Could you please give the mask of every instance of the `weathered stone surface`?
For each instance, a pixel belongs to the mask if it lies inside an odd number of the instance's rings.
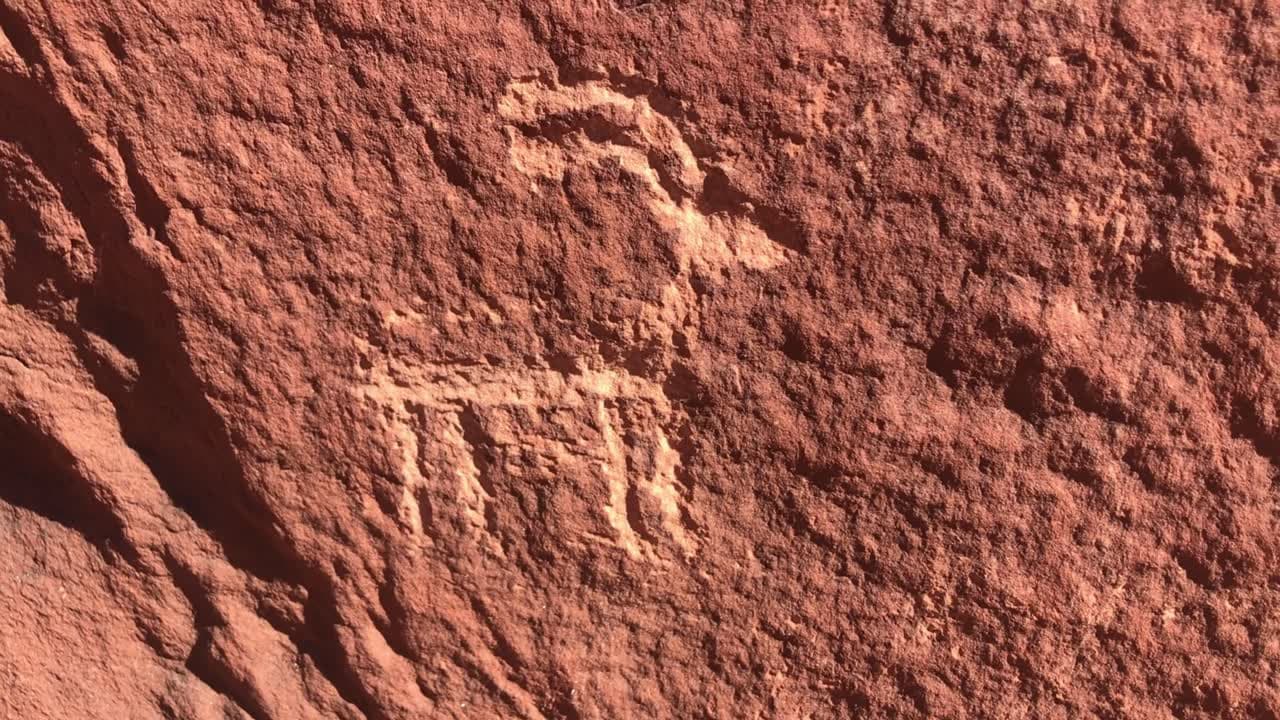
[[[708,717],[1276,718],[1280,713],[1280,73],[1280,8],[1268,0],[1082,2],[430,2],[415,0],[0,0],[0,716],[15,718],[531,718]]]

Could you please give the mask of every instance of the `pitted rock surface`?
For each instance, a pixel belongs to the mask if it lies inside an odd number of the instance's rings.
[[[451,3],[416,0],[0,0],[0,717],[181,719],[624,718],[1279,718],[1280,700],[1280,7],[1272,0],[1066,2],[551,0]]]

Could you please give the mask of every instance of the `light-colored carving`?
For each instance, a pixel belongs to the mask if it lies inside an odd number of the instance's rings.
[[[671,354],[663,353],[655,367],[656,381],[605,365],[599,357],[581,358],[573,371],[485,364],[411,364],[379,356],[365,345],[371,359],[357,393],[383,408],[382,419],[401,456],[404,490],[400,521],[420,538],[427,534],[418,497],[430,482],[450,479],[461,515],[496,554],[503,550],[491,527],[493,494],[462,422],[467,413],[484,427],[483,443],[495,452],[503,470],[516,474],[553,476],[562,472],[596,472],[604,490],[603,515],[612,538],[585,530],[583,539],[613,543],[635,559],[663,560],[668,547],[687,556],[697,551],[698,541],[686,527],[677,470],[682,460],[666,434],[677,418],[661,384],[671,367]],[[656,302],[645,306],[631,321],[631,338],[648,346],[673,347],[678,334],[689,348],[696,344],[700,299],[691,280],[699,274],[714,282],[722,270],[737,266],[766,271],[787,262],[791,252],[773,240],[754,220],[754,209],[745,204],[733,211],[707,212],[701,202],[706,173],[677,127],[642,95],[629,95],[601,80],[569,85],[528,79],[510,84],[497,109],[508,124],[512,167],[529,177],[536,192],[539,178],[560,180],[571,166],[613,163],[641,180],[653,221],[669,235],[679,266]],[[423,318],[413,311],[388,312],[386,325]]]
[[[684,528],[676,469],[681,460],[667,438],[665,426],[672,421],[673,409],[660,385],[618,369],[581,365],[570,373],[550,369],[434,364],[415,366],[393,360],[382,360],[368,369],[357,393],[382,408],[381,418],[400,454],[404,489],[401,520],[417,537],[425,533],[416,495],[430,482],[426,467],[452,475],[460,511],[495,553],[503,552],[495,537],[489,534],[489,504],[494,500],[473,457],[476,449],[462,428],[463,413],[471,413],[483,424],[489,443],[510,458],[539,458],[547,472],[573,464],[576,458],[587,458],[608,487],[607,501],[601,509],[614,533],[614,542],[634,558],[660,558],[663,552],[653,544],[659,537],[687,555],[696,551],[696,542]],[[628,494],[635,491],[648,495],[657,509],[658,522],[646,532],[633,527],[627,508]],[[552,436],[550,420],[556,416],[574,432],[570,437]],[[532,433],[518,419],[530,413],[540,420]]]
[[[656,112],[646,97],[625,95],[599,80],[566,87],[535,80],[512,83],[499,103],[499,113],[512,125],[510,154],[513,167],[529,176],[561,179],[567,167],[574,163],[596,165],[611,161],[643,180],[649,191],[649,206],[655,220],[675,236],[683,274],[693,266],[712,272],[736,263],[761,271],[776,267],[788,260],[788,250],[773,241],[754,221],[740,214],[704,213],[697,204],[706,176],[685,139],[670,119]],[[528,136],[514,126],[531,127],[561,117],[567,124],[591,122],[604,126],[611,135],[607,140],[594,140],[585,132],[568,132],[554,141],[537,135]]]
[[[604,81],[588,81],[570,86],[536,79],[511,83],[498,105],[499,114],[508,122],[512,167],[532,178],[562,179],[567,168],[574,164],[598,166],[611,161],[643,181],[653,219],[672,236],[679,269],[663,291],[659,305],[646,308],[635,325],[636,338],[669,346],[678,331],[691,347],[697,340],[699,298],[690,280],[695,272],[715,280],[720,270],[736,265],[766,271],[787,262],[792,252],[776,242],[750,217],[749,206],[736,213],[703,211],[698,203],[707,176],[681,132],[670,119],[655,110],[646,96],[625,94]],[[594,134],[587,133],[588,126],[598,128]]]

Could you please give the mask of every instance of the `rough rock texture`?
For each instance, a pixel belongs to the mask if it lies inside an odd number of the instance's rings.
[[[7,718],[1080,718],[1271,718],[1280,714],[1280,12],[1275,0],[945,2],[938,0],[431,2],[424,0],[0,0],[0,716]]]

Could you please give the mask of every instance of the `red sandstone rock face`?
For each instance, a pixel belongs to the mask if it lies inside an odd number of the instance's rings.
[[[1,0],[0,31],[0,716],[15,718],[496,718],[738,717],[1275,718],[1280,714],[1280,573],[1277,569],[1280,444],[1280,7],[1270,0],[1180,3],[706,2],[427,3],[416,0],[84,0]]]

